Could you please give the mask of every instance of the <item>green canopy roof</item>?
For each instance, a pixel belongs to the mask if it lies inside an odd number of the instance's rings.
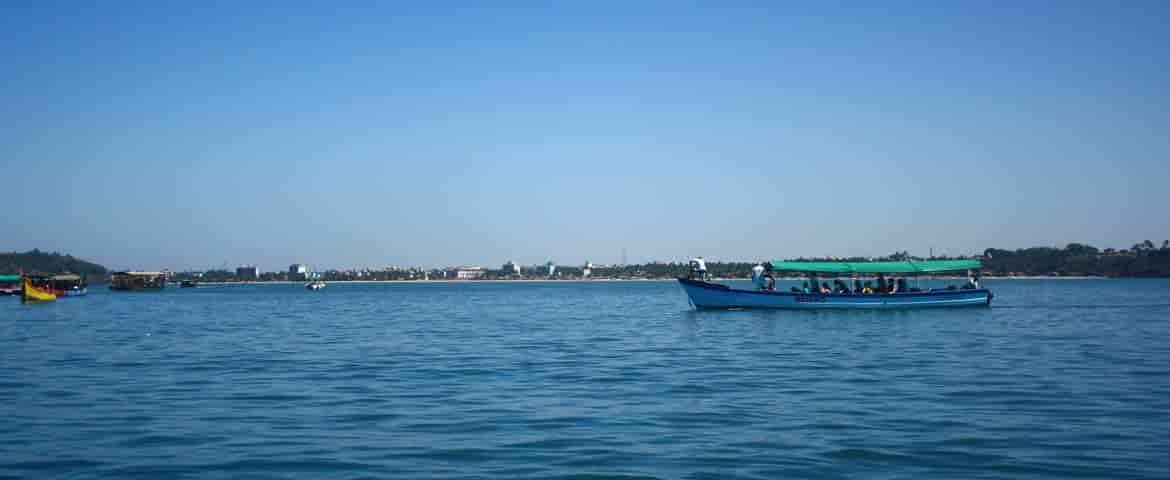
[[[927,260],[923,261],[895,261],[873,262],[811,262],[771,261],[774,270],[781,271],[846,274],[859,273],[899,273],[903,274],[957,271],[972,269],[980,269],[983,265],[977,260]]]
[[[14,282],[20,280],[20,275],[14,275],[0,274],[0,282]]]

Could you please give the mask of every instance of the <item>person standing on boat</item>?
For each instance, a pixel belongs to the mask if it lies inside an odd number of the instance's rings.
[[[759,290],[766,290],[766,280],[764,274],[765,269],[762,264],[756,264],[752,269],[752,277],[753,285]]]
[[[692,278],[698,277],[697,278],[703,281],[707,281],[707,268],[703,257],[698,257],[690,260]]]

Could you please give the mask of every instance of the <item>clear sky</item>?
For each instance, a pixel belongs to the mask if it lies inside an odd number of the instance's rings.
[[[618,262],[624,247],[631,262],[681,259],[693,255],[727,259],[935,252],[953,254],[1073,242],[1119,247],[1170,236],[1170,2],[628,2],[235,2],[34,2],[0,4],[0,168],[6,206],[0,218],[0,250],[60,250],[116,268],[207,268],[251,263],[273,270],[298,261],[321,267],[465,264]]]

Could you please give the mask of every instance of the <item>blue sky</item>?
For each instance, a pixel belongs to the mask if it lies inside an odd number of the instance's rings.
[[[1170,4],[1163,2],[755,2],[398,3],[387,2],[124,2],[5,2],[0,11],[0,165],[10,207],[0,219],[0,250],[58,249],[117,268],[204,268],[251,263],[272,270],[297,261],[327,267],[557,261],[566,264],[617,262],[624,247],[631,261],[682,259],[692,254],[725,259],[884,254],[894,251],[952,253],[1079,242],[1118,247],[1170,237],[1170,54]]]

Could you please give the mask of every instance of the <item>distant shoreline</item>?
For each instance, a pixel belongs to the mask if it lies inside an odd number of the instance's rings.
[[[422,283],[559,283],[621,282],[638,282],[673,281],[673,278],[655,278],[653,279],[509,279],[487,280],[456,279],[410,280],[323,280],[327,283],[346,284],[389,284]],[[304,285],[309,281],[266,281],[244,282],[208,282],[196,281],[197,285]]]
[[[671,278],[616,279],[612,278],[597,278],[595,279],[504,279],[484,280],[462,279],[404,280],[330,280],[325,283],[344,284],[438,284],[461,283],[576,283],[617,282],[670,282],[676,279]],[[984,276],[983,281],[1014,280],[1109,280],[1135,278],[1139,279],[1164,277],[1111,277],[1089,276],[1024,276],[992,277]],[[197,285],[206,286],[281,285],[304,285],[306,281],[257,281],[255,282],[196,282]],[[748,278],[714,278],[710,281],[748,281]],[[965,280],[966,277],[950,277],[934,276],[933,280]],[[802,277],[779,278],[778,281],[800,281]]]

